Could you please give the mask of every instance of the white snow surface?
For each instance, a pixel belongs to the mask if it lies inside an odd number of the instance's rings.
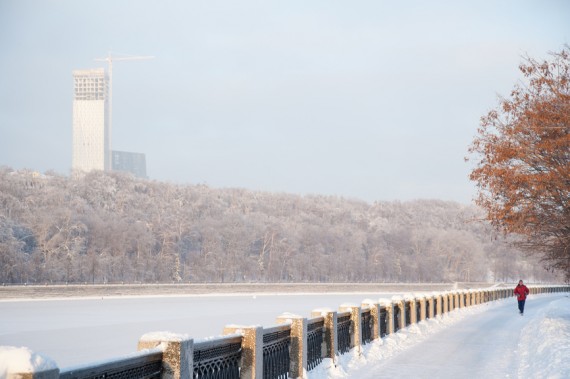
[[[354,351],[339,357],[335,365],[329,358],[309,374],[310,379],[320,379],[354,378],[363,379],[398,378],[508,378],[559,379],[570,378],[570,299],[567,294],[531,296],[527,301],[524,316],[519,315],[515,298],[507,299],[457,310],[435,319],[427,320],[364,346],[360,355]]]
[[[56,364],[53,360],[36,353],[25,347],[0,346],[0,378],[4,378],[13,373],[30,373],[50,370],[58,368]]]
[[[275,318],[284,311],[309,317],[311,309],[339,309],[333,304],[361,303],[362,294],[304,295],[261,295],[253,296],[227,296],[149,297],[31,301],[0,301],[0,379],[10,372],[28,372],[35,369],[63,368],[121,356],[133,352],[139,339],[153,338],[157,335],[191,335],[196,339],[216,336],[230,321],[242,325],[258,324],[267,327],[275,325]],[[570,299],[567,293],[531,296],[527,301],[524,316],[519,316],[515,297],[457,310],[438,318],[427,320],[364,346],[359,354],[355,351],[339,356],[336,362],[328,359],[307,374],[309,379],[372,378],[549,378],[557,379],[570,378]],[[385,299],[393,294],[382,294]],[[159,333],[151,330],[168,330]],[[366,303],[371,302],[367,293]]]

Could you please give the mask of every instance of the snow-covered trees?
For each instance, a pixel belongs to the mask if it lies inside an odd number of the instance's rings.
[[[538,280],[550,277],[531,260],[514,261],[515,253],[493,238],[488,225],[473,221],[481,217],[477,208],[437,200],[369,203],[327,196],[304,196],[247,191],[240,189],[212,189],[203,185],[184,186],[143,180],[117,173],[92,172],[83,177],[68,178],[53,174],[41,175],[2,168],[0,172],[0,282],[16,283],[73,282],[204,282],[409,281],[479,281],[495,277],[500,280],[532,276]]]

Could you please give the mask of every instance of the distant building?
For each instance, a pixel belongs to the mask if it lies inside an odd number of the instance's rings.
[[[72,171],[111,170],[111,160],[109,120],[109,81],[104,69],[99,67],[98,69],[78,70],[73,70],[74,86],[73,111],[73,136],[72,159]]]
[[[146,161],[145,154],[140,153],[117,151],[113,150],[112,153],[112,170],[115,171],[127,172],[131,173],[137,177],[142,178],[147,178],[146,171]]]

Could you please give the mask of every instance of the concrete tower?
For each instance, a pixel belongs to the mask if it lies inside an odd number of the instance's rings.
[[[73,70],[74,86],[73,113],[73,136],[72,171],[111,170],[111,164],[110,136],[109,123],[109,81],[104,68],[85,70]]]

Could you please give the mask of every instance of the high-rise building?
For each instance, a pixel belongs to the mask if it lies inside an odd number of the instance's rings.
[[[118,151],[112,150],[112,170],[115,171],[127,172],[131,173],[137,177],[142,178],[147,178],[146,171],[146,161],[145,154],[141,153],[129,152]]]
[[[73,132],[72,171],[111,170],[111,160],[109,120],[109,81],[104,69],[99,67],[98,69],[78,70],[73,70],[74,86],[73,113]]]

